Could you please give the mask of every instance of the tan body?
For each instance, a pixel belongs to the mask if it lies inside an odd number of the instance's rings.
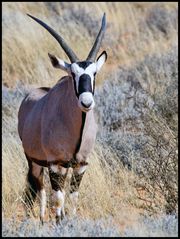
[[[69,166],[73,168],[70,183],[70,197],[72,205],[72,211],[75,215],[78,197],[78,191],[82,178],[87,166],[87,158],[93,147],[96,138],[97,126],[95,122],[93,109],[95,105],[94,98],[95,80],[95,76],[100,70],[107,58],[107,54],[104,50],[96,60],[97,53],[98,53],[105,30],[106,24],[105,12],[102,19],[101,27],[94,43],[85,61],[80,61],[76,55],[60,35],[56,33],[53,29],[41,20],[28,14],[29,16],[49,32],[57,41],[64,50],[72,63],[68,63],[49,53],[48,54],[52,64],[56,68],[63,70],[68,73],[68,76],[63,77],[52,89],[43,87],[34,90],[27,95],[22,102],[19,110],[18,119],[18,129],[19,135],[22,141],[24,152],[28,161],[29,170],[27,176],[27,185],[25,195],[25,204],[31,209],[33,209],[33,204],[36,198],[37,192],[40,192],[40,214],[41,222],[43,223],[45,214],[46,204],[46,194],[44,186],[43,173],[43,166],[48,167],[50,180],[55,199],[56,215],[56,223],[59,223],[61,219],[65,216],[64,206],[65,198],[65,193],[64,186]]]
[[[85,161],[88,155],[91,151],[96,137],[97,126],[95,122],[93,110],[86,113],[86,118],[81,141],[80,149],[77,155],[74,155],[77,147],[80,141],[82,122],[82,112],[78,106],[77,99],[75,94],[71,77],[67,76],[60,81],[52,88],[48,92],[40,88],[32,91],[23,101],[20,107],[18,117],[19,121],[18,125],[18,129],[25,153],[31,158],[39,160],[40,166],[44,160],[44,166],[48,163],[58,163],[62,164],[70,161],[75,156],[78,161]]]

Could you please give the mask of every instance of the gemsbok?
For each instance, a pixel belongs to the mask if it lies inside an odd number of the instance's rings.
[[[62,220],[65,214],[64,207],[65,193],[64,186],[69,167],[72,167],[72,175],[70,183],[70,196],[72,207],[72,213],[76,214],[79,186],[88,164],[87,159],[89,154],[92,150],[96,138],[97,126],[94,116],[93,109],[95,105],[94,99],[95,83],[95,76],[107,59],[107,54],[104,50],[96,60],[96,57],[102,41],[106,26],[106,17],[104,13],[100,30],[86,60],[81,62],[73,51],[66,43],[63,38],[44,22],[28,14],[26,14],[42,26],[56,39],[67,55],[71,62],[70,64],[53,55],[48,53],[51,62],[54,67],[65,71],[69,74],[61,78],[52,88],[42,87],[31,91],[23,100],[20,106],[18,117],[18,131],[28,163],[29,169],[27,176],[27,186],[25,196],[25,201],[32,210],[37,193],[40,193],[40,219],[43,224],[45,214],[46,204],[46,193],[44,188],[43,171],[44,167],[48,167],[49,176],[55,200],[56,220],[57,225]]]

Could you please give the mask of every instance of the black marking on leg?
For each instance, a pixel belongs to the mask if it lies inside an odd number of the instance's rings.
[[[49,168],[50,182],[51,180],[52,189],[56,191],[60,190],[61,191],[63,190],[65,182],[65,179],[67,175],[67,174],[66,172],[63,176],[61,173],[62,172],[53,172],[51,168],[49,166],[48,170]]]
[[[43,183],[43,167],[40,171],[40,174],[36,176],[34,174],[33,176],[32,167],[32,163],[27,156],[26,156],[28,160],[29,168],[29,170],[27,176],[27,186],[24,195],[24,200],[26,205],[31,209],[33,208],[33,205],[37,195],[37,191],[40,191],[42,187]]]
[[[28,184],[28,185],[25,192],[25,202],[31,209],[33,206],[33,204],[36,198],[37,192],[36,180],[35,179],[31,174],[29,171],[27,178]]]
[[[81,174],[73,173],[71,180],[70,187],[70,193],[72,193],[76,191],[78,191],[82,178],[84,174],[84,172]]]

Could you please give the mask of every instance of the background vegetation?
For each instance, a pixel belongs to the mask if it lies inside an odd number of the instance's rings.
[[[91,2],[85,3],[75,2],[71,3],[65,2],[3,2],[2,7],[2,61],[3,65],[2,100],[3,111],[2,126],[3,133],[2,142],[2,176],[3,236],[177,236],[177,213],[178,209],[177,196],[177,178],[178,166],[177,159],[178,103],[177,99],[178,77],[178,45],[177,41],[178,25],[178,3],[154,3],[131,3]],[[47,55],[50,52],[67,61],[67,57],[54,39],[39,25],[26,16],[27,12],[43,20],[60,32],[82,61],[87,56],[98,30],[103,12],[107,14],[107,29],[101,50],[107,50],[108,59],[101,72],[97,77],[95,98],[97,119],[99,126],[99,130],[95,147],[89,159],[89,167],[82,181],[79,201],[77,218],[66,218],[59,227],[55,227],[53,207],[51,203],[51,192],[48,175],[46,175],[48,199],[48,204],[45,226],[40,228],[37,224],[39,207],[37,202],[34,209],[37,217],[26,218],[22,196],[26,182],[27,164],[17,130],[17,115],[20,104],[26,93],[34,87],[47,86],[52,87],[65,72],[53,69]],[[67,211],[71,204],[67,195]]]

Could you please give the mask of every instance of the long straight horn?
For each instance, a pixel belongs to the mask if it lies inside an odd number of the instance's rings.
[[[102,20],[101,28],[97,36],[93,46],[87,58],[87,61],[93,61],[91,62],[95,61],[95,59],[99,50],[103,37],[105,31],[106,25],[106,14],[104,13]]]
[[[78,61],[78,59],[74,52],[72,50],[65,42],[63,38],[58,34],[50,27],[46,24],[40,20],[34,17],[29,14],[26,14],[30,17],[37,22],[47,30],[58,42],[64,50],[67,55],[69,58],[71,62],[72,63]]]

